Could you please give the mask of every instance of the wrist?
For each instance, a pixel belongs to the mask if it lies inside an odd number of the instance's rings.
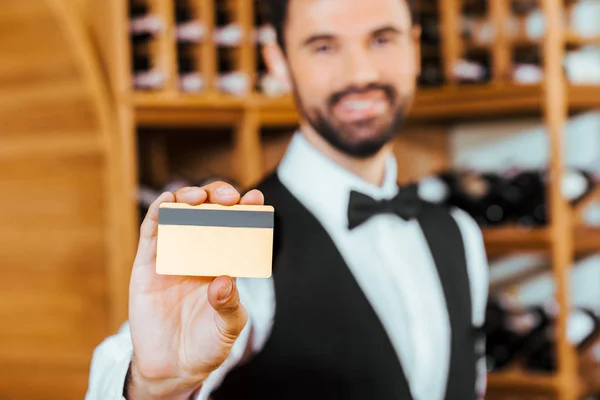
[[[135,358],[130,364],[126,377],[124,386],[123,397],[128,400],[136,400],[140,399],[149,400],[191,400],[195,399],[202,385],[202,381],[184,382],[183,380],[174,378],[166,379],[149,379],[143,376],[136,367]]]

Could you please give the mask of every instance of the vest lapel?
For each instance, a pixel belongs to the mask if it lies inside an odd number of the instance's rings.
[[[419,221],[431,251],[444,292],[451,328],[451,346],[449,372],[447,380],[446,400],[475,400],[475,378],[476,374],[475,363],[476,356],[475,352],[474,331],[472,325],[472,309],[466,260],[461,233],[457,224],[452,215],[442,208],[427,203],[419,218]]]

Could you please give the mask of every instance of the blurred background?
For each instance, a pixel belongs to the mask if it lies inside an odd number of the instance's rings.
[[[136,246],[139,222],[150,202],[163,190],[225,178],[241,188],[249,188],[278,163],[298,122],[291,97],[266,72],[259,46],[275,39],[259,0],[2,0],[0,10],[0,363],[0,400],[67,400],[84,398],[93,349],[127,319],[128,278]],[[489,399],[591,399],[600,394],[600,188],[600,0],[422,0],[417,2],[417,18],[422,27],[422,71],[420,87],[408,125],[396,136],[400,181],[420,180],[420,195],[429,200],[463,208],[481,225],[490,262],[491,288],[487,330]]]

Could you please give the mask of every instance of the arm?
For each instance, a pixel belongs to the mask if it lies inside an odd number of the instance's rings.
[[[482,399],[485,397],[487,377],[487,371],[485,355],[485,337],[483,334],[482,329],[485,322],[486,308],[488,299],[489,283],[489,275],[488,262],[481,230],[472,217],[462,210],[454,209],[453,215],[459,226],[464,242],[473,309],[472,311],[473,319],[472,323],[474,328],[478,332],[476,344],[477,364],[477,391],[478,399]]]
[[[261,192],[253,190],[240,197],[239,193],[227,183],[215,182],[202,188],[192,187],[181,188],[175,193],[165,192],[152,203],[141,225],[139,243],[132,270],[129,287],[129,332],[125,330],[103,342],[95,352],[90,377],[90,389],[87,398],[101,400],[122,399],[127,367],[131,364],[130,382],[125,391],[129,399],[189,400],[207,383],[207,379],[229,358],[233,347],[248,324],[249,315],[239,293],[237,280],[226,276],[218,277],[209,277],[162,275],[156,273],[157,241],[160,203],[175,202],[196,205],[207,202],[222,205],[247,204],[263,205],[265,200]]]
[[[233,345],[230,354],[223,364],[209,375],[197,393],[197,400],[206,400],[212,391],[217,388],[220,383],[230,370],[244,361],[246,357],[260,351],[270,332],[274,311],[274,293],[271,279],[238,279],[238,290],[240,294],[240,299],[247,309],[249,316],[248,322]],[[130,364],[132,359],[133,349],[129,324],[125,323],[117,334],[107,338],[95,349],[92,360],[86,400],[124,400],[124,387],[126,383],[131,385],[133,378],[130,373]]]

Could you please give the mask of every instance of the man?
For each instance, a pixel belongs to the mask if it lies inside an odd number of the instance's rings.
[[[130,284],[129,322],[119,334],[107,339],[95,350],[87,399],[232,399],[362,399],[468,400],[477,398],[485,370],[479,361],[482,351],[477,329],[483,323],[487,293],[487,265],[480,230],[464,212],[448,211],[418,199],[416,186],[397,187],[396,164],[389,143],[407,113],[414,94],[419,68],[419,31],[412,23],[407,0],[272,0],[271,11],[280,44],[265,48],[265,62],[278,79],[292,86],[301,116],[300,126],[276,172],[242,197],[224,182],[162,194],[150,208],[141,228],[141,236]],[[158,205],[166,200],[195,204],[206,202],[225,204],[273,204],[276,211],[273,279],[251,279],[166,277],[154,274]]]

